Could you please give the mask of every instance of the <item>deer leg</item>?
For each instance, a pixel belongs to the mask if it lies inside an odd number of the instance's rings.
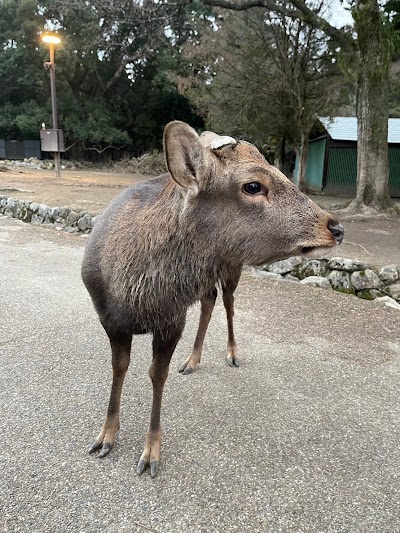
[[[214,289],[213,291],[201,299],[201,314],[197,333],[193,349],[191,354],[188,358],[179,368],[179,372],[184,375],[187,375],[191,373],[195,370],[201,359],[204,341],[209,322],[211,318],[217,296],[217,289]]]
[[[237,286],[238,282],[240,278],[240,271],[238,277],[231,280],[222,286],[223,292],[223,300],[226,312],[228,329],[227,356],[227,364],[232,367],[239,367],[239,362],[236,342],[234,334],[233,326],[234,308],[234,298],[233,294]]]
[[[160,335],[154,332],[153,343],[153,360],[149,370],[149,375],[152,381],[153,389],[153,397],[150,422],[149,428],[146,435],[144,449],[137,466],[137,474],[141,475],[148,466],[150,466],[150,474],[153,479],[156,476],[159,468],[161,441],[161,435],[160,416],[163,390],[168,374],[170,360],[183,330],[183,324],[182,327],[176,330],[173,334],[169,334],[168,338],[164,338]]]
[[[113,377],[109,404],[106,418],[102,428],[99,434],[89,449],[89,454],[101,448],[100,452],[98,456],[103,457],[108,454],[114,445],[116,433],[119,429],[119,425],[120,403],[122,387],[125,375],[129,365],[132,336],[122,336],[115,338],[110,337],[110,341],[112,352],[112,361]]]

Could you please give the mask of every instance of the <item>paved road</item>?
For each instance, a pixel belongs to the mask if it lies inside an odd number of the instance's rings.
[[[78,275],[85,239],[0,218],[0,355],[1,361],[0,420],[0,530],[15,532],[220,532],[399,532],[400,470],[399,382],[400,372],[400,312],[349,296],[286,282],[274,282],[244,277],[237,291],[236,329],[242,356],[240,369],[225,367],[225,328],[223,307],[219,301],[212,322],[200,371],[183,378],[175,369],[190,349],[196,327],[197,309],[191,310],[185,334],[176,351],[166,388],[163,417],[165,431],[160,475],[153,481],[147,473],[139,479],[133,471],[141,452],[150,409],[150,384],[146,373],[150,360],[150,337],[136,337],[124,390],[121,429],[116,447],[103,461],[87,454],[87,448],[100,428],[106,408],[110,383],[110,357],[107,341]]]

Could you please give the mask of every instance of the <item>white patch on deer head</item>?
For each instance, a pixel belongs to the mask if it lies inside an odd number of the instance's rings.
[[[200,135],[200,140],[203,146],[208,149],[215,150],[219,150],[236,145],[237,141],[233,138],[229,136],[222,136],[210,131],[205,131]]]
[[[227,136],[219,136],[213,140],[210,145],[211,150],[215,150],[238,144],[237,143],[237,141],[231,137]]]

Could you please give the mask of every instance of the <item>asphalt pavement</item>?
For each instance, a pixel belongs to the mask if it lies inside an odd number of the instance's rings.
[[[224,310],[219,298],[206,340],[203,360],[197,373],[184,377],[176,371],[191,349],[197,325],[198,307],[190,310],[184,335],[174,354],[164,396],[162,418],[164,433],[159,477],[135,476],[135,466],[141,454],[150,411],[151,387],[147,372],[151,357],[151,337],[134,337],[131,362],[123,390],[121,427],[115,448],[102,460],[86,453],[105,417],[110,387],[111,369],[109,344],[79,276],[85,238],[0,217],[0,515],[0,531],[9,532],[206,532],[400,532],[400,415],[399,388],[400,366],[400,312],[380,304],[327,290],[286,282],[253,278],[246,272],[236,292],[236,332],[241,358],[241,368],[231,368],[225,365],[226,329]]]

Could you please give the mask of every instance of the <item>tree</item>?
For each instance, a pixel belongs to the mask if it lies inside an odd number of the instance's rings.
[[[180,45],[199,32],[202,13],[211,10],[200,3],[196,6],[182,6],[170,0],[161,1],[147,0],[136,2],[129,0],[73,0],[67,3],[63,0],[51,0],[45,15],[66,34],[65,45],[60,53],[60,74],[66,82],[65,113],[65,124],[72,129],[79,142],[88,144],[85,136],[90,136],[103,125],[104,143],[111,132],[123,129],[135,154],[154,148],[161,148],[163,126],[172,119],[188,120],[195,126],[204,124],[194,113],[187,98],[180,94],[177,88],[171,81],[169,72],[180,68]],[[75,102],[75,108],[90,118],[97,109],[100,120],[95,120],[96,128],[87,127],[89,120],[79,117],[80,128],[71,119],[71,102]],[[107,129],[107,117],[111,125]],[[106,110],[100,117],[102,107]],[[128,142],[125,138],[117,142]]]
[[[385,6],[385,10],[392,25],[395,32],[393,59],[390,71],[391,76],[390,83],[389,106],[389,113],[391,117],[400,118],[400,2],[397,0],[389,0]]]
[[[164,30],[165,24],[176,8],[164,3],[159,3],[149,0],[140,3],[129,0],[73,0],[69,2],[58,0],[49,0],[44,10],[44,14],[52,26],[56,26],[65,37],[58,56],[58,71],[63,90],[59,91],[60,99],[60,113],[65,131],[71,142],[76,142],[81,148],[102,151],[107,147],[132,145],[132,139],[129,133],[132,123],[132,94],[137,93],[137,86],[149,64],[162,48],[169,44]],[[141,108],[137,113],[144,113]]]
[[[393,40],[391,32],[393,27],[380,9],[378,0],[352,0],[352,13],[355,24],[356,37],[347,29],[338,29],[311,7],[306,0],[291,0],[287,3],[281,3],[274,0],[203,0],[205,4],[239,11],[257,7],[263,7],[273,12],[300,19],[324,32],[340,49],[340,53],[351,56],[355,67],[357,83],[357,106],[358,132],[357,155],[358,159],[357,172],[357,195],[348,208],[349,211],[372,213],[383,210],[392,206],[388,186],[389,171],[388,166],[388,147],[387,143],[389,67],[391,62],[393,50]]]
[[[40,118],[36,125],[36,138],[42,121],[46,120],[51,116],[50,104],[46,108],[46,98],[42,91],[46,76],[43,68],[44,54],[38,53],[37,40],[37,28],[44,24],[44,20],[37,11],[37,2],[30,0],[23,0],[19,2],[12,0],[3,0],[0,5],[0,137],[19,139],[32,134],[34,119]]]
[[[350,209],[365,211],[365,206],[379,210],[384,209],[392,205],[390,200],[388,182],[389,175],[388,148],[389,71],[391,60],[391,45],[387,25],[383,22],[383,18],[376,0],[359,0],[352,10],[357,36],[358,62],[357,67],[357,107],[358,129],[357,158],[357,188],[356,197]]]
[[[74,145],[74,154],[79,156],[88,150],[104,151],[108,147],[128,147],[135,153],[161,146],[163,122],[178,118],[192,120],[195,126],[199,118],[195,116],[187,98],[181,95],[169,78],[168,72],[179,64],[179,44],[195,33],[198,18],[194,7],[183,7],[169,0],[134,2],[130,0],[41,0],[0,0],[0,138],[38,138],[41,122],[51,125],[51,111],[48,72],[43,69],[43,62],[48,59],[48,48],[40,43],[40,33],[47,29],[56,28],[62,38],[62,44],[56,51],[57,100],[60,122],[68,145]],[[210,11],[200,3],[200,11]],[[160,110],[160,101],[165,106]]]
[[[211,62],[213,75],[207,84],[203,83],[197,91],[201,94],[195,98],[201,105],[211,127],[241,135],[263,144],[267,142],[275,148],[275,161],[282,171],[285,165],[285,154],[287,145],[298,152],[300,164],[298,169],[299,187],[305,191],[304,176],[309,134],[320,113],[329,114],[337,98],[342,79],[337,66],[327,45],[326,38],[321,32],[297,19],[292,19],[281,14],[271,14],[261,8],[242,14],[231,14],[223,19],[220,30],[211,32],[205,38],[205,45],[214,53]]]

